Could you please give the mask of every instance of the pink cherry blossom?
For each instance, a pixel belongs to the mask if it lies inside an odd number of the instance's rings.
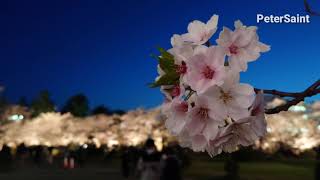
[[[180,99],[182,98],[176,97],[178,98],[174,98],[170,105],[170,109],[168,113],[168,118],[165,123],[165,125],[172,134],[175,135],[179,134],[184,127],[186,123],[188,116],[188,112],[189,106],[188,102]]]
[[[255,100],[251,108],[250,107],[251,113],[251,117],[249,118],[252,118],[251,123],[252,128],[259,137],[263,137],[267,132],[267,123],[265,118],[264,107],[264,99],[263,92],[261,91],[257,93]]]
[[[215,114],[214,107],[210,106],[209,107],[208,99],[204,97],[200,96],[199,95],[196,99],[195,97],[194,108],[193,106],[189,113],[189,118],[186,127],[187,128],[190,135],[191,136],[202,134],[207,140],[214,139],[218,133],[219,125],[223,125],[223,121],[215,119]]]
[[[180,75],[180,79],[182,85],[185,81],[187,70],[188,70],[187,65],[186,63],[189,58],[193,55],[193,48],[190,46],[177,46],[179,47],[174,47],[168,50],[168,52],[174,56],[174,63],[176,67],[176,72]]]
[[[263,93],[259,92],[256,97],[254,102],[251,108],[250,109],[251,113],[250,116],[233,122],[226,127],[224,133],[225,134],[232,134],[232,138],[230,140],[229,144],[237,145],[248,146],[252,144],[260,137],[264,136],[266,133],[266,124],[264,112],[263,95]]]
[[[227,134],[232,134],[231,138],[230,139],[227,143],[229,146],[229,147],[233,146],[234,148],[224,148],[224,150],[229,151],[227,150],[233,149],[237,146],[239,145],[246,146],[252,145],[259,137],[255,132],[251,125],[251,121],[254,119],[248,118],[243,118],[243,119],[236,121],[231,124],[226,128],[224,133]],[[223,145],[226,146],[226,145],[227,144]]]
[[[183,129],[177,138],[179,138],[178,139],[180,146],[187,148],[189,148],[196,152],[201,152],[205,151],[207,146],[208,142],[204,136],[200,134],[194,136],[190,136],[189,132],[185,129]]]
[[[183,85],[182,84],[178,84],[176,85],[164,85],[160,87],[160,91],[164,94],[166,99],[173,100],[174,98],[183,96],[185,93],[185,89]]]
[[[223,149],[223,145],[225,145],[230,139],[232,135],[233,134],[222,134],[220,130],[216,138],[214,139],[209,141],[207,145],[206,150],[211,157],[213,157],[221,153]]]
[[[270,50],[270,47],[260,42],[257,33],[257,27],[253,26],[247,27],[243,25],[240,21],[235,21],[235,26],[236,30],[232,31],[224,26],[222,33],[221,31],[220,35],[218,40],[217,38],[217,44],[225,49],[226,54],[229,58],[228,59],[230,65],[234,70],[239,72],[247,70],[247,63],[253,61],[257,60],[259,57],[261,52],[265,52]]]
[[[185,42],[189,42],[193,44],[194,45],[200,45],[206,43],[212,36],[216,31],[217,29],[218,20],[218,16],[214,14],[206,24],[200,21],[196,20],[195,20],[188,25],[188,33],[182,35],[182,40]]]
[[[208,98],[211,105],[209,106],[214,107],[214,111],[216,112],[216,118],[220,119],[224,119],[230,116],[233,120],[237,120],[250,116],[248,108],[252,105],[255,97],[255,93],[253,87],[247,84],[239,83],[239,74],[233,72],[229,70],[226,76],[224,83],[220,86],[214,86],[207,90],[203,95]]]
[[[218,135],[216,139],[212,140],[208,143],[208,147],[206,148],[208,152],[212,157],[218,154],[222,151],[227,152],[231,152],[236,151],[239,145],[246,146],[252,145],[258,138],[263,137],[266,133],[266,123],[264,115],[263,93],[259,92],[256,97],[255,101],[250,109],[251,111],[251,116],[232,122],[221,131],[222,133]]]
[[[188,42],[184,41],[184,39],[181,35],[175,34],[171,37],[171,44],[173,48],[178,47],[186,46],[191,45],[193,44],[190,42]]]
[[[191,57],[187,63],[188,68],[186,80],[188,85],[199,94],[203,93],[209,88],[215,85],[222,85],[225,74],[224,59],[225,55],[222,49],[215,46],[213,46],[204,51],[203,50]]]
[[[257,33],[257,27],[252,26],[246,27],[239,21],[235,21],[235,31],[233,31],[225,27],[216,41],[218,45],[213,46],[206,43],[217,30],[218,16],[214,15],[206,24],[199,21],[194,21],[189,24],[188,29],[188,33],[181,35],[176,34],[172,36],[171,41],[172,48],[167,51],[174,57],[174,66],[170,69],[171,73],[176,73],[181,76],[178,83],[174,85],[164,85],[159,88],[165,96],[165,101],[162,106],[161,113],[165,122],[166,128],[178,139],[181,146],[191,148],[194,152],[205,151],[212,157],[223,152],[233,152],[237,150],[239,146],[248,146],[252,144],[259,138],[265,135],[267,125],[264,113],[264,101],[263,92],[255,93],[252,85],[240,83],[240,72],[247,71],[247,63],[259,59],[260,53],[269,51],[270,47],[260,42]],[[166,73],[158,65],[158,71],[159,75],[158,79]],[[225,56],[227,56],[228,65],[225,65]]]

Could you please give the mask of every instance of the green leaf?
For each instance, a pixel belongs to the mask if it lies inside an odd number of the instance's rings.
[[[159,47],[158,49],[160,53],[162,58],[169,60],[173,60],[172,61],[174,60],[174,56],[168,52],[164,49]]]
[[[179,76],[180,78],[179,74],[174,71],[174,72],[167,73],[159,78],[157,81],[149,85],[151,88],[158,87],[164,85],[174,85],[178,83],[179,81]]]
[[[173,60],[163,59],[165,58],[159,57],[159,63],[160,67],[164,72],[168,73],[176,71],[175,69],[175,65]]]
[[[163,48],[161,48],[159,47],[158,49],[160,53],[160,56],[157,56],[153,55],[153,57],[157,59],[159,63],[160,68],[166,73],[155,82],[151,84],[148,85],[153,88],[155,87],[158,87],[164,85],[174,85],[178,83],[179,83],[179,79],[180,75],[176,72],[176,66],[174,62],[174,56],[168,52]]]
[[[160,52],[160,56],[157,58],[159,62],[160,67],[164,72],[169,73],[175,71],[174,56],[170,54],[170,53],[166,51],[162,48],[158,48],[158,49]]]

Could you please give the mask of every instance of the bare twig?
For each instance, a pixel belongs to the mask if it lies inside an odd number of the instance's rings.
[[[302,92],[286,92],[275,90],[266,90],[255,88],[255,91],[258,91],[263,90],[264,93],[278,96],[283,97],[289,97],[293,98],[293,99],[287,102],[286,103],[286,104],[275,107],[270,109],[266,109],[265,112],[267,114],[274,114],[278,113],[282,111],[286,111],[292,106],[297,104],[302,101],[307,97],[310,97],[316,95],[320,93],[320,79],[319,79]]]
[[[207,45],[205,46],[209,47],[211,46],[211,42],[209,40],[203,45]]]
[[[305,11],[311,15],[314,16],[320,16],[320,13],[313,10],[309,4],[307,0],[304,0]]]

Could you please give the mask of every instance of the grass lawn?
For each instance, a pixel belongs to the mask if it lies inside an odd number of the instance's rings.
[[[0,180],[27,180],[31,179],[38,180],[60,180],[67,179],[86,180],[90,179],[95,180],[119,180],[123,179],[121,175],[121,162],[120,155],[118,154],[103,163],[97,163],[97,161],[88,162],[85,168],[77,168],[73,170],[66,170],[59,168],[38,168],[34,166],[28,166],[25,168],[16,169],[6,173],[0,173]],[[241,180],[314,180],[314,167],[315,161],[301,158],[296,158],[294,159],[286,159],[258,161],[251,161],[239,162],[239,174]],[[201,153],[203,154],[190,154],[190,159],[191,165],[183,170],[183,174],[184,180],[222,180],[225,175],[223,158],[210,158],[207,154]]]
[[[282,160],[283,161],[267,161],[245,162],[240,162],[239,165],[240,168],[239,171],[240,178],[244,180],[284,180],[282,179],[291,180],[314,180],[314,161],[298,160],[291,160],[286,161]],[[184,170],[184,177],[189,177],[190,179],[209,180],[221,179],[225,175],[224,168],[224,162],[208,158],[210,157],[205,158],[201,157],[193,157],[191,166]]]

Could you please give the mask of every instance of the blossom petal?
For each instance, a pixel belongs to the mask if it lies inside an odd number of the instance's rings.
[[[255,95],[253,87],[247,84],[238,84],[233,90],[233,95],[238,106],[240,107],[247,108],[251,106],[254,101],[255,98],[254,93]]]
[[[178,46],[182,46],[183,44],[183,40],[181,36],[182,35],[174,34],[171,38],[171,45],[174,47]]]
[[[204,121],[201,120],[201,119],[194,117],[192,117],[190,121],[187,125],[188,131],[191,136],[193,136],[197,134],[201,133],[201,132],[203,129],[205,125]]]
[[[248,109],[239,107],[237,106],[229,105],[228,108],[228,115],[233,119],[237,121],[237,120],[242,119],[248,117],[249,117],[250,113]]]
[[[216,29],[217,27],[219,16],[217,15],[213,15],[207,23],[207,28],[210,29]]]
[[[265,44],[261,42],[258,42],[258,47],[260,48],[260,52],[265,52],[270,51],[271,47],[270,46]]]
[[[201,54],[205,54],[208,48],[209,47],[202,45],[197,46],[195,47],[193,53],[195,54],[193,55]]]
[[[205,148],[207,144],[207,142],[204,136],[200,135],[195,135],[197,136],[192,137],[192,149],[196,152],[204,151]]]
[[[229,47],[231,44],[232,33],[233,33],[229,28],[225,27],[222,28],[224,29],[220,32],[219,37],[220,38],[216,40],[217,44],[223,47]]]
[[[228,61],[231,68],[236,72],[241,72],[241,71],[245,72],[247,69],[247,62],[242,58],[238,56],[232,56],[228,58]]]
[[[211,119],[209,120],[208,120],[206,125],[203,131],[203,135],[204,135],[207,141],[208,141],[212,139],[216,138],[217,135],[219,130],[219,126],[218,128],[219,122],[218,124],[215,120]]]
[[[208,64],[212,64],[217,67],[217,66],[220,67],[224,66],[225,56],[225,52],[223,48],[218,46],[212,46],[208,48],[207,53],[207,58],[205,59]]]
[[[234,33],[234,45],[236,45],[238,47],[244,47],[246,46],[254,39],[256,35],[256,31],[255,30],[245,29],[236,29],[236,31]]]

